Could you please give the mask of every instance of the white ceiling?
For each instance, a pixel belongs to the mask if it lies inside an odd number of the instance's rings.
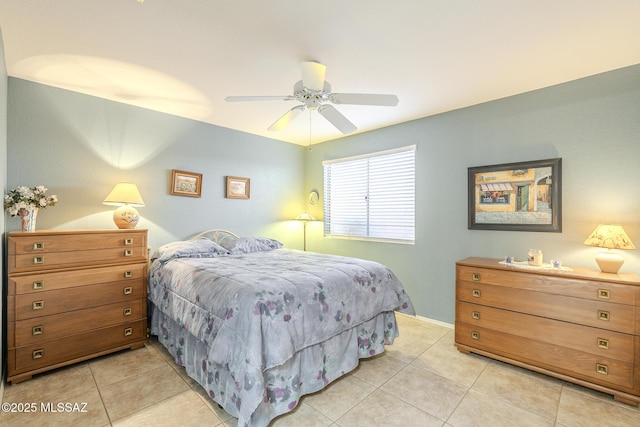
[[[343,136],[315,111],[302,114],[286,130],[275,132],[266,129],[297,102],[288,101],[226,103],[223,98],[232,95],[289,95],[300,76],[299,61],[316,60],[327,66],[326,78],[335,92],[396,94],[400,101],[397,107],[335,106],[363,132],[640,63],[640,1],[636,0],[316,0],[144,0],[0,0],[0,18],[8,75],[84,93],[302,145],[338,138]]]

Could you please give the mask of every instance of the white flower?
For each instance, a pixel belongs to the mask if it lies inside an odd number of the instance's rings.
[[[38,208],[44,209],[45,208],[57,204],[58,200],[56,195],[46,196],[47,188],[41,185],[31,188],[24,186],[20,186],[13,190],[4,196],[4,204],[5,210],[9,215],[14,216],[19,215],[21,211],[26,211]]]

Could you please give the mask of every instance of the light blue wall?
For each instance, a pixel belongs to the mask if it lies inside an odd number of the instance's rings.
[[[593,260],[599,249],[587,247],[581,244],[598,223],[621,223],[636,245],[640,246],[640,66],[638,65],[568,83],[313,146],[305,161],[305,194],[314,189],[319,190],[323,202],[322,161],[417,143],[416,246],[326,238],[322,234],[322,222],[312,223],[309,227],[308,249],[373,259],[387,264],[403,281],[420,315],[451,323],[454,319],[455,261],[468,256],[501,257],[509,254],[523,260],[529,248],[541,248],[546,259],[560,259],[567,265],[598,268]],[[545,233],[467,230],[467,167],[552,158],[563,158],[563,233]],[[621,271],[640,272],[639,251],[624,251],[625,263]],[[307,205],[307,211],[322,219],[322,202],[314,206]]]
[[[137,227],[149,229],[149,244],[153,248],[170,241],[186,238],[200,231],[211,228],[226,228],[244,235],[269,235],[280,239],[289,247],[302,248],[302,227],[297,221],[290,221],[302,210],[304,151],[302,147],[182,118],[9,77],[8,187],[44,185],[59,198],[59,205],[39,211],[37,229],[64,228],[115,228],[112,219],[113,207],[102,205],[103,199],[118,181],[136,182],[146,205],[138,209],[141,219]],[[169,193],[172,169],[203,173],[202,198],[174,196]],[[227,175],[250,178],[251,198],[247,200],[225,199],[225,179]],[[7,230],[19,229],[18,219],[6,217]]]

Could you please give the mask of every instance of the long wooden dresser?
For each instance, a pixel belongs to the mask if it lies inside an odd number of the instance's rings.
[[[456,301],[455,344],[459,351],[476,353],[613,395],[616,400],[636,406],[640,401],[640,277],[634,273],[611,274],[580,268],[571,268],[572,271],[523,269],[500,264],[498,260],[472,257],[456,262]]]
[[[146,304],[147,251],[147,230],[54,230],[31,232],[10,232],[8,241],[7,343],[8,351],[8,381],[14,383],[30,379],[35,374],[123,349],[142,347],[147,339]]]

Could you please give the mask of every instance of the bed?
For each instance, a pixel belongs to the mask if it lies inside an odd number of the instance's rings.
[[[333,381],[356,368],[360,359],[380,354],[399,335],[394,311],[415,315],[414,308],[402,285],[392,271],[379,263],[353,258],[286,249],[277,240],[266,238],[241,238],[225,230],[208,230],[187,241],[173,242],[158,248],[152,256],[149,270],[148,293],[151,332],[193,379],[201,385],[212,399],[238,420],[238,426],[266,426],[274,417],[293,410],[303,395],[319,391]]]

